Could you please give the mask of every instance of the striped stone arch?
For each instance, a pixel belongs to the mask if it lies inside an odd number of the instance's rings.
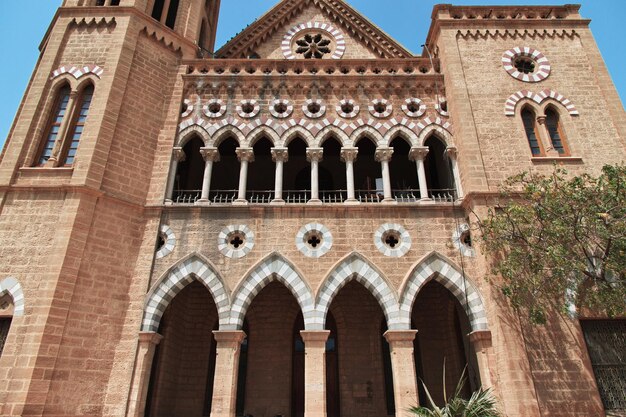
[[[206,130],[200,125],[196,124],[189,126],[184,129],[179,131],[176,142],[176,147],[184,147],[188,140],[195,135],[201,138],[204,143],[205,148],[211,142],[211,138]]]
[[[442,126],[438,124],[432,123],[421,130],[418,136],[418,142],[419,146],[424,146],[425,141],[432,135],[434,134],[448,146],[454,146],[453,136],[450,131],[446,129]]]
[[[263,137],[267,137],[272,143],[274,147],[279,146],[281,139],[275,130],[270,127],[264,125],[260,125],[252,130],[248,135],[247,133],[247,138],[245,146],[249,147],[253,147],[256,142]]]
[[[412,130],[405,126],[401,125],[397,125],[393,127],[385,134],[384,139],[386,146],[391,146],[391,142],[395,139],[399,137],[406,141],[410,146],[418,146],[418,135]]]
[[[157,332],[163,314],[174,297],[189,284],[195,281],[199,281],[208,289],[212,296],[218,312],[220,329],[228,323],[230,305],[229,294],[221,278],[209,261],[197,254],[193,254],[178,262],[171,268],[163,276],[147,295],[141,329],[147,332]]]
[[[329,125],[324,128],[317,134],[315,142],[315,147],[320,147],[325,141],[331,137],[336,138],[343,147],[348,147],[350,143],[350,138],[342,129],[338,127],[333,125]]]
[[[257,294],[271,282],[277,281],[284,285],[293,294],[301,308],[304,319],[305,329],[310,330],[314,317],[314,301],[311,289],[301,275],[295,268],[293,264],[277,253],[273,253],[261,261],[248,272],[233,293],[230,317],[226,330],[241,330],[248,308]]]
[[[0,281],[0,297],[8,294],[11,298],[13,303],[13,316],[18,317],[23,316],[25,311],[25,301],[23,292],[22,288],[17,279],[12,277],[8,277]]]
[[[281,146],[287,147],[291,141],[297,137],[299,137],[306,143],[308,147],[313,147],[315,143],[315,138],[313,134],[309,130],[304,127],[299,125],[295,125],[285,130],[282,135]]]
[[[360,140],[365,139],[372,140],[376,147],[385,146],[385,140],[383,136],[379,130],[369,125],[364,125],[354,130],[350,136],[351,140],[350,147],[355,147]]]
[[[78,79],[85,75],[91,74],[95,75],[99,79],[100,79],[104,71],[102,68],[96,65],[86,65],[81,67],[77,66],[62,66],[52,72],[51,79],[56,78],[64,74],[68,74],[72,75],[76,79]]]
[[[312,324],[312,330],[323,330],[325,325],[326,317],[331,304],[337,293],[346,285],[354,279],[370,291],[379,303],[385,315],[389,330],[410,329],[410,325],[400,322],[398,301],[396,294],[381,272],[359,254],[353,253],[346,257],[335,266],[320,287],[317,296],[315,320]]]
[[[421,260],[413,269],[401,290],[400,307],[400,321],[403,326],[410,326],[412,308],[418,293],[430,280],[434,280],[441,284],[453,294],[464,309],[469,319],[472,331],[488,330],[488,325],[485,307],[481,295],[473,283],[462,274],[461,269],[445,257],[437,252],[433,252]]]
[[[568,99],[554,90],[545,89],[538,94],[536,94],[528,90],[521,90],[511,95],[505,102],[505,116],[515,116],[515,111],[518,103],[524,99],[528,99],[540,104],[547,100],[552,99],[562,104],[567,110],[571,116],[578,116],[579,113],[575,105]]]

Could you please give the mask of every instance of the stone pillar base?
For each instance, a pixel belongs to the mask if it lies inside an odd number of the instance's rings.
[[[330,334],[329,330],[313,331],[307,331],[305,330],[300,332],[305,345],[305,417],[326,417],[326,369],[325,362],[326,342]]]

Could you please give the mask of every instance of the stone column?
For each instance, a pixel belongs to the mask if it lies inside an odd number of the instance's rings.
[[[126,417],[144,417],[150,376],[156,347],[161,341],[163,337],[159,334],[154,332],[140,332],[136,358],[130,389],[129,398]]]
[[[80,109],[75,109],[76,100],[78,96],[78,91],[71,91],[65,113],[58,131],[55,144],[51,152],[51,155],[44,165],[46,167],[55,167],[59,165],[59,159],[61,151],[65,146],[65,142],[72,139],[68,137],[68,130],[73,121],[75,111],[80,111]]]
[[[212,174],[213,163],[220,161],[220,155],[218,149],[213,147],[203,147],[205,148],[200,148],[200,152],[205,162],[205,166],[203,180],[202,191],[200,200],[198,200],[198,203],[209,203],[209,197]]]
[[[173,154],[170,167],[170,175],[168,181],[166,193],[166,202],[172,203],[175,181],[179,162],[183,162],[185,160],[186,156],[184,152],[181,147],[173,147]]]
[[[275,195],[272,204],[276,204],[278,205],[285,204],[283,197],[283,169],[284,163],[288,162],[288,148],[275,147],[271,151],[273,160],[276,164],[275,171]]]
[[[391,359],[393,378],[394,396],[396,412],[396,417],[405,416],[410,407],[419,405],[419,402],[414,357],[414,347],[413,342],[417,334],[417,330],[388,330],[384,335],[390,346]]]
[[[320,204],[322,203],[319,197],[319,187],[318,168],[319,162],[323,161],[323,148],[308,148],[306,151],[307,160],[311,163],[311,198],[307,204]]]
[[[239,204],[243,205],[247,204],[246,196],[247,188],[247,181],[248,167],[249,163],[254,162],[254,157],[253,148],[237,148],[236,153],[240,162],[240,172],[238,193],[238,197],[233,204]]]
[[[345,162],[346,166],[347,195],[347,200],[344,202],[347,204],[359,204],[355,196],[354,176],[353,165],[357,157],[358,153],[358,148],[354,147],[345,147],[341,149],[341,160]]]
[[[326,366],[325,362],[326,348],[326,342],[330,334],[329,330],[315,331],[308,331],[304,330],[300,332],[305,345],[305,417],[326,417]]]
[[[409,158],[415,161],[417,166],[417,172],[419,184],[420,192],[420,198],[422,201],[426,201],[430,200],[428,193],[428,187],[427,183],[425,170],[424,161],[429,151],[429,147],[412,147],[409,154]]]
[[[237,379],[238,375],[239,359],[241,348],[241,344],[247,335],[242,331],[213,331],[216,342],[216,359],[212,405],[210,415],[213,417],[235,417],[236,411]]]
[[[469,340],[475,352],[476,356],[481,385],[483,389],[487,389],[493,387],[491,379],[488,354],[492,346],[492,336],[490,330],[484,330],[482,331],[475,331],[469,334]]]
[[[452,167],[453,173],[457,194],[457,199],[462,199],[464,196],[462,188],[461,180],[457,160],[457,147],[446,147],[446,155],[450,158]]]
[[[169,13],[169,8],[171,1],[172,0],[165,0],[160,20],[161,23],[165,25],[167,19],[168,11]]]
[[[395,202],[392,195],[391,184],[390,180],[389,167],[389,163],[392,157],[394,149],[390,147],[379,147],[376,151],[375,155],[376,161],[381,162],[382,170],[384,193],[384,198],[383,202],[389,203],[391,202]]]

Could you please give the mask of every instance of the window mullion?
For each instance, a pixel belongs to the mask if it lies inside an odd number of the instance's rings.
[[[59,131],[50,157],[44,166],[49,167],[54,167],[58,166],[60,152],[63,148],[66,141],[67,134],[75,113],[77,93],[78,92],[72,91],[70,95],[64,116],[60,126]]]
[[[163,9],[161,15],[160,22],[165,25],[167,20],[167,18],[169,11],[171,0],[165,0],[164,3]]]

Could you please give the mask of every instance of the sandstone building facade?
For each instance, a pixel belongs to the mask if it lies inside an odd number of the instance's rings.
[[[574,172],[598,173],[602,164],[625,161],[626,117],[586,21],[575,5],[540,7],[435,7],[423,54],[416,57],[341,0],[285,0],[214,52],[220,0],[64,0],[44,40],[39,60],[0,159],[0,416],[307,416],[405,416],[407,408],[425,400],[419,377],[441,401],[443,364],[449,391],[467,365],[469,380],[465,393],[482,386],[494,389],[507,416],[601,416],[626,410],[625,321],[554,318],[546,327],[534,327],[516,315],[491,283],[486,258],[472,242],[472,213],[485,214],[504,178],[525,170],[549,172],[555,162]]]

